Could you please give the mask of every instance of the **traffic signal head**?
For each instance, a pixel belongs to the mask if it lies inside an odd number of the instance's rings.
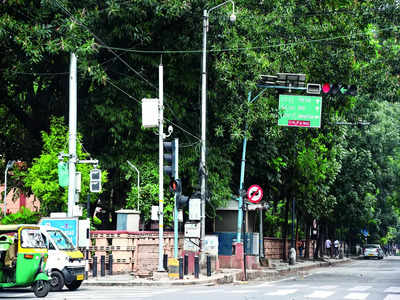
[[[334,84],[324,83],[322,86],[322,91],[324,94],[335,95],[339,93],[343,95],[347,95],[354,96],[357,94],[357,87],[354,85],[348,85]]]
[[[189,200],[189,196],[186,196],[181,194],[177,194],[176,197],[176,203],[177,209],[180,209],[186,206],[187,205],[188,205]]]
[[[182,192],[182,187],[181,180],[179,179],[172,179],[169,186],[170,186],[171,193],[172,192],[179,194]]]
[[[97,169],[92,169],[90,172],[90,192],[98,193],[101,192],[101,170]]]
[[[175,178],[178,171],[178,156],[179,146],[178,139],[174,139],[174,141],[168,142],[163,142],[164,151],[164,155],[163,155],[165,162],[166,160],[167,165],[164,166],[164,172],[169,176],[172,178]]]
[[[322,90],[324,94],[336,95],[339,91],[340,89],[340,85],[338,84],[332,84],[326,83],[322,85]]]

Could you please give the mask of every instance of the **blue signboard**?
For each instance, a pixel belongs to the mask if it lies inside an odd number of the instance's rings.
[[[45,225],[57,228],[64,232],[71,240],[75,247],[79,246],[78,245],[78,218],[42,218],[39,223],[39,225]]]

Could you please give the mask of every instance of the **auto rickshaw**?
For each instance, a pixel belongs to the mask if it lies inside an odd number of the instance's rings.
[[[46,297],[50,289],[49,277],[45,272],[45,267],[48,256],[47,248],[42,236],[39,226],[33,225],[0,225],[0,289],[12,287],[26,287],[31,286],[36,297]]]

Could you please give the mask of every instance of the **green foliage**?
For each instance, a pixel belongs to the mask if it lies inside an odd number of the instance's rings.
[[[10,224],[38,224],[40,217],[39,213],[35,212],[32,212],[31,210],[24,207],[21,207],[19,211],[16,213],[7,215],[0,220],[1,224],[7,225]]]
[[[400,20],[400,8],[395,0],[339,1],[271,1],[237,0],[237,21],[232,25],[227,18],[231,11],[230,3],[210,12],[207,45],[207,169],[211,203],[207,208],[208,215],[238,192],[243,138],[248,138],[244,187],[257,183],[265,189],[264,197],[272,206],[264,220],[271,228],[271,235],[282,236],[280,225],[285,221],[285,200],[296,196],[296,216],[307,225],[315,218],[328,226],[328,231],[345,233],[345,238],[354,239],[366,227],[377,239],[386,237],[391,228],[398,229],[400,199],[399,182],[400,160],[398,124],[400,88],[398,78],[400,62],[397,24]],[[42,202],[44,213],[66,209],[66,191],[57,185],[57,156],[60,151],[66,152],[67,133],[61,122],[49,121],[66,113],[70,51],[78,55],[79,129],[86,146],[108,172],[108,182],[103,184],[104,192],[99,196],[101,207],[109,213],[121,208],[140,208],[146,222],[150,217],[150,207],[158,204],[157,135],[141,127],[139,98],[157,97],[158,67],[161,51],[165,73],[165,119],[174,126],[174,137],[179,137],[181,145],[179,174],[183,181],[184,193],[188,195],[199,189],[200,123],[199,77],[202,41],[201,25],[203,9],[217,6],[221,1],[85,1],[68,0],[64,1],[8,1],[0,7],[0,49],[2,60],[1,85],[8,88],[1,90],[0,119],[3,125],[0,135],[1,166],[9,159],[20,158],[28,163],[29,172],[17,171],[10,180],[11,186],[27,186]],[[307,82],[357,84],[359,93],[356,97],[340,96],[323,96],[322,129],[277,127],[279,114],[276,90],[266,90],[255,102],[247,103],[258,94],[257,82],[261,73],[274,75],[278,72],[306,73]],[[81,198],[86,200],[89,165],[78,165],[83,180]],[[125,164],[129,158],[141,171],[140,200],[137,196],[136,175]],[[368,127],[338,126],[339,121],[357,122],[364,119],[372,124]],[[166,191],[164,201],[168,221],[172,208],[170,194]],[[119,48],[117,57],[107,46]],[[79,158],[87,158],[78,146]],[[109,220],[103,220],[103,227],[109,226]]]
[[[59,186],[58,179],[58,155],[62,152],[67,152],[68,138],[68,134],[64,124],[63,118],[57,118],[53,117],[51,121],[50,133],[42,132],[43,146],[42,154],[39,157],[34,159],[32,166],[27,172],[22,172],[25,176],[25,185],[31,189],[35,196],[39,198],[41,203],[40,210],[42,215],[49,215],[50,212],[67,211],[68,193],[68,188],[63,188]],[[89,192],[90,170],[92,166],[85,164],[77,164],[76,167],[77,172],[81,172],[81,194],[80,201],[85,204],[86,196]],[[78,159],[87,159],[89,154],[83,152],[81,143],[77,143],[77,153]],[[102,172],[102,181],[106,182],[107,172]],[[91,197],[94,204],[96,200],[96,197]]]

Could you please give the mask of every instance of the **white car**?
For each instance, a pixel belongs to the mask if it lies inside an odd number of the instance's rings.
[[[383,259],[384,255],[384,253],[379,244],[366,244],[363,250],[363,255],[365,259],[372,258]]]

